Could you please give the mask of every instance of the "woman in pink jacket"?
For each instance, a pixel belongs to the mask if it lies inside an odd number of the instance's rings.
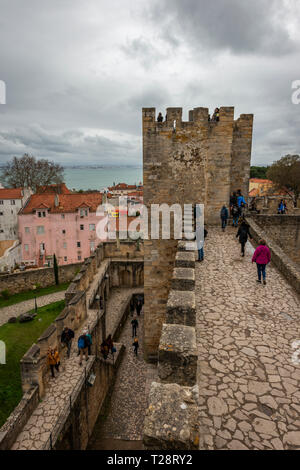
[[[271,259],[271,255],[270,250],[267,246],[265,240],[259,240],[259,245],[256,249],[254,254],[252,258],[252,263],[256,262],[257,265],[258,277],[257,283],[261,283],[261,275],[263,278],[263,282],[265,286],[266,282],[266,265],[270,263]]]

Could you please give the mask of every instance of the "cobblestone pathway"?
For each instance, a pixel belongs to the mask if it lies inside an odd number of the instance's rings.
[[[56,374],[56,379],[51,379],[45,395],[42,401],[35,410],[20,434],[12,448],[14,450],[29,450],[42,449],[55,425],[58,418],[69,405],[69,399],[70,395],[82,378],[83,367],[90,362],[83,361],[83,366],[79,366],[79,360],[77,354],[77,340],[84,326],[87,326],[93,322],[97,313],[95,310],[88,310],[88,317],[85,323],[78,331],[73,342],[72,350],[70,359],[66,359],[64,352],[61,356],[61,365],[59,374]],[[111,317],[109,321],[109,328],[114,326],[114,322],[118,320],[118,314],[120,311],[120,307],[125,299],[133,289],[113,289],[110,295],[110,299],[107,306],[107,316]]]
[[[240,257],[240,246],[235,237],[236,231],[230,227],[226,233],[217,228],[210,228],[205,248],[205,261],[196,265],[197,337],[200,361],[198,375],[200,406],[200,449],[300,449],[300,366],[292,363],[292,343],[296,340],[300,340],[300,302],[295,292],[273,266],[267,267],[267,286],[259,285],[256,281],[256,266],[251,264],[252,246],[249,244],[245,258]]]
[[[102,443],[105,443],[107,449],[119,449],[125,444],[121,441],[142,441],[143,427],[150,384],[156,378],[156,368],[145,363],[143,359],[143,310],[139,318],[137,317],[139,324],[137,334],[140,346],[138,353],[138,357],[134,356],[132,344],[133,342],[131,324],[132,317],[129,316],[125,325],[119,341],[127,347],[121,364],[118,370],[116,379],[109,405],[108,413],[105,419],[101,417],[95,427],[93,435],[90,441],[89,448],[94,450],[104,448]],[[118,440],[120,443],[120,448],[118,445]]]
[[[26,301],[22,302],[6,307],[0,308],[0,326],[8,321],[9,317],[18,316],[23,313],[25,313],[30,310],[34,309],[34,298]],[[65,291],[62,291],[51,294],[45,295],[46,296],[41,296],[37,298],[37,303],[38,307],[42,307],[51,303],[59,301],[65,299]]]

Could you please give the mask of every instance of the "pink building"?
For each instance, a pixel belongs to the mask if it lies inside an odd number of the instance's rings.
[[[102,193],[64,194],[45,193],[32,195],[25,206],[19,213],[19,237],[22,244],[22,262],[27,265],[36,265],[40,267],[48,264],[52,265],[53,254],[55,254],[59,265],[81,262],[91,254],[100,242],[96,233],[97,224],[104,217],[104,213],[100,216],[96,214],[98,206],[102,204]]]

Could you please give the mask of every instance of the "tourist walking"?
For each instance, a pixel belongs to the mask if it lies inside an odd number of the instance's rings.
[[[85,329],[82,333],[82,334],[78,339],[78,347],[80,356],[79,365],[82,365],[82,361],[84,355],[87,362],[88,360],[88,347],[90,343],[90,341],[87,335],[86,336],[86,331]]]
[[[240,213],[239,208],[235,205],[233,205],[231,209],[231,213],[233,220],[233,224],[231,224],[235,227],[239,226],[238,225]]]
[[[60,360],[57,348],[49,348],[47,354],[47,362],[50,367],[52,378],[55,378],[54,370],[55,368],[57,372],[59,372]]]
[[[138,354],[138,352],[139,344],[138,339],[139,338],[135,337],[133,344],[132,344],[134,348],[134,353],[137,357]]]
[[[101,353],[105,361],[107,359],[109,352],[109,347],[106,340],[104,340],[101,345],[100,348]]]
[[[90,333],[89,334],[88,330],[85,330],[85,333],[89,341],[88,348],[88,355],[90,356],[92,354],[91,351],[92,341],[92,337]]]
[[[252,238],[252,237],[249,230],[250,230],[249,224],[244,220],[241,224],[238,230],[236,237],[239,237],[239,241],[241,245],[241,254],[244,258],[245,254],[245,246],[248,240],[248,236],[251,240]]]
[[[130,301],[130,311],[132,317],[134,315],[135,307],[135,302],[133,296]]]
[[[63,331],[61,335],[61,343],[67,347],[67,356],[69,359],[71,351],[72,341],[74,337],[74,331],[69,328],[66,326]]]
[[[140,316],[143,305],[141,300],[139,299],[137,302],[136,307],[136,311],[138,316]]]
[[[106,342],[106,343],[108,347],[108,351],[112,352],[111,353],[112,355],[115,351],[116,353],[116,347],[115,349],[111,334],[107,337]]]
[[[204,240],[201,240],[197,241],[198,247],[198,261],[201,262],[204,260],[204,243],[206,238],[208,234],[208,232],[204,227]]]
[[[222,224],[222,229],[224,233],[227,223],[229,215],[228,210],[226,206],[226,204],[224,204],[221,210],[220,215],[221,220]]]
[[[287,206],[285,202],[283,201],[285,200],[281,200],[281,201],[278,206],[278,214],[282,215],[286,214],[287,210]]]
[[[138,323],[137,319],[135,318],[131,321],[132,329],[132,337],[135,337],[137,333]]]
[[[261,284],[261,278],[263,278],[263,282],[265,286],[266,284],[266,265],[270,263],[271,259],[271,255],[270,250],[266,244],[266,242],[263,238],[259,241],[259,245],[256,249],[254,254],[252,258],[252,263],[256,262],[257,266],[258,278],[257,282]]]

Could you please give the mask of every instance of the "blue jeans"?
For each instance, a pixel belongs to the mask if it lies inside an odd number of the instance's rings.
[[[261,280],[261,276],[262,274],[263,280],[266,280],[266,265],[264,264],[259,264],[257,263],[258,278],[260,282]]]
[[[203,247],[199,249],[198,252],[198,260],[202,261],[204,258],[204,251]]]
[[[236,228],[238,226],[239,216],[235,217],[233,217],[233,224]]]

